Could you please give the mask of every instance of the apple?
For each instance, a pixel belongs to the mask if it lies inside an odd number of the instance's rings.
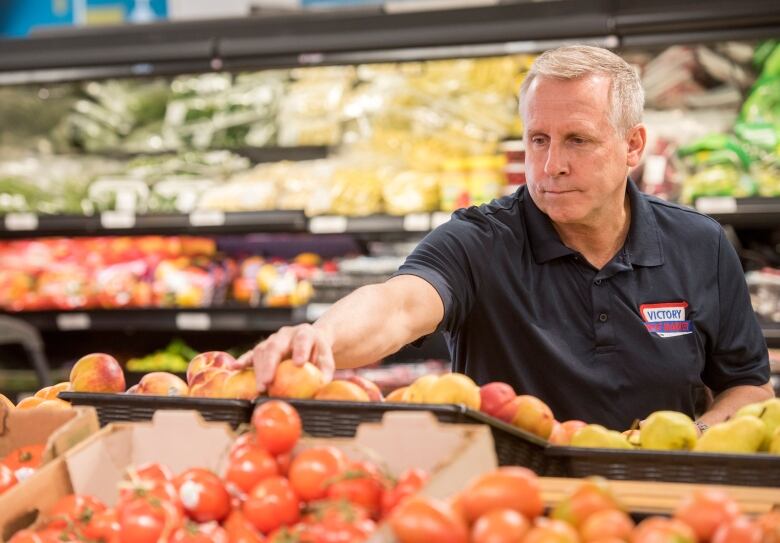
[[[364,377],[357,375],[352,375],[346,380],[361,387],[367,394],[370,401],[381,402],[385,400],[380,389],[374,382]]]
[[[491,382],[480,387],[481,405],[480,410],[491,416],[496,417],[502,406],[516,397],[514,389],[508,384],[501,382]]]
[[[186,383],[181,379],[175,375],[167,372],[153,372],[147,374],[142,377],[135,392],[137,394],[146,395],[169,396],[187,396],[189,393],[189,389]]]
[[[117,393],[125,391],[125,378],[121,367],[113,356],[102,353],[91,353],[78,360],[71,370],[70,375],[71,390],[78,392],[100,392]]]
[[[194,377],[203,370],[208,367],[220,368],[230,370],[239,369],[236,359],[228,353],[220,351],[211,351],[197,354],[189,363],[186,374],[187,382],[192,387]]]
[[[588,424],[583,421],[574,419],[562,422],[555,425],[548,439],[549,442],[554,445],[565,446],[570,445],[572,437],[576,431]]]

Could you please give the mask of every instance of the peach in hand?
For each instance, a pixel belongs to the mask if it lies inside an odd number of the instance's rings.
[[[290,359],[281,362],[278,366],[273,380],[270,384],[268,390],[269,396],[299,399],[312,399],[316,394],[324,385],[324,379],[321,370],[309,361],[300,366],[296,364]]]

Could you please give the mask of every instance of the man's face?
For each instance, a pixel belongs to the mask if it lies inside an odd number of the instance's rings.
[[[538,76],[529,88],[522,106],[526,152],[525,162],[528,189],[535,204],[557,224],[595,226],[624,203],[627,169],[638,163],[644,144],[644,128],[636,127],[626,135],[617,132],[610,121],[610,78],[602,76],[590,76],[573,80],[562,80]],[[642,132],[641,144],[637,150],[636,129]]]

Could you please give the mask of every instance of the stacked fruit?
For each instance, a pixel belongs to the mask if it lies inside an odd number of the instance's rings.
[[[410,470],[393,482],[373,462],[349,460],[341,450],[331,446],[315,446],[293,454],[301,433],[301,422],[296,410],[282,401],[270,401],[257,408],[253,414],[251,431],[239,437],[231,447],[226,469],[222,475],[201,467],[187,469],[174,477],[168,468],[159,464],[148,464],[128,469],[126,480],[119,485],[119,495],[115,507],[108,507],[91,496],[71,495],[62,497],[35,529],[22,530],[11,539],[11,543],[36,542],[172,543],[197,542],[227,543],[294,542],[364,542],[381,520],[422,487],[427,477],[418,470]]]
[[[478,477],[452,499],[445,501],[418,496],[410,498],[397,507],[389,517],[388,522],[398,543],[632,543],[773,543],[780,540],[780,512],[771,512],[754,519],[742,514],[739,505],[721,490],[700,489],[685,498],[678,506],[672,518],[657,516],[648,517],[636,525],[612,493],[605,480],[597,478],[583,480],[572,492],[554,506],[547,517],[542,516],[543,505],[538,478],[530,471],[519,467],[505,467]]]

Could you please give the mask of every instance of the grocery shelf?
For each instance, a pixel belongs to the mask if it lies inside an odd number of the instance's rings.
[[[759,197],[743,198],[737,198],[726,196],[718,196],[716,197],[701,197],[696,199],[694,207],[699,211],[709,215],[723,224],[727,224],[737,227],[773,228],[780,226],[780,198],[763,198]]]
[[[28,38],[0,40],[0,85],[127,76],[132,77],[272,67],[378,62],[535,52],[571,41],[596,43],[611,47],[671,44],[729,39],[771,38],[780,34],[780,7],[775,0],[714,1],[703,3],[660,0],[655,2],[594,0],[560,0],[552,2],[506,2],[493,5],[431,11],[431,2],[389,1],[384,11],[378,6],[197,21],[160,22],[151,24],[69,29],[49,29],[37,32]]]
[[[115,211],[106,212],[93,216],[61,215],[39,215],[28,213],[14,213],[6,214],[0,224],[0,238],[22,238],[52,236],[73,236],[167,234],[175,235],[190,234],[218,234],[268,232],[306,232],[307,221],[303,211],[289,211],[227,212],[206,210],[193,212],[189,214],[138,214]]]
[[[33,311],[12,313],[12,315],[33,325],[43,332],[56,331],[63,332],[78,331],[192,331],[265,332],[274,331],[283,326],[307,322],[306,307],[261,308],[243,307],[222,307],[216,308],[181,309],[175,308],[146,308],[106,309],[62,311]]]

